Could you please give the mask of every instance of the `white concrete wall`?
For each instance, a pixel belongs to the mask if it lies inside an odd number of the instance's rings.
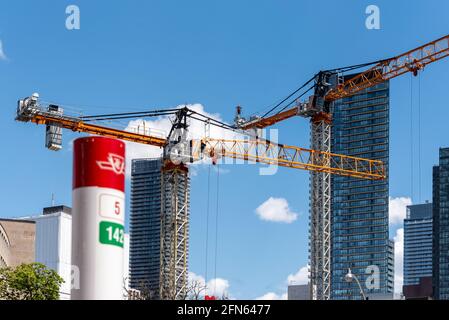
[[[56,271],[63,279],[65,281],[61,286],[60,296],[61,300],[70,299],[71,275],[71,223],[72,217],[68,214],[61,212],[59,213],[44,215],[32,219],[36,220],[36,240],[35,244],[36,248],[36,255],[35,260]]]
[[[124,253],[124,264],[123,268],[124,272],[125,286],[128,290],[129,288],[129,243],[130,245],[129,238],[129,234],[125,234]],[[124,295],[126,295],[126,291],[125,290]]]

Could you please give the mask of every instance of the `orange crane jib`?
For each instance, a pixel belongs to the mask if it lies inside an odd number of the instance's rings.
[[[166,144],[166,139],[152,136],[139,134],[122,130],[107,127],[84,122],[81,120],[62,117],[53,117],[46,114],[37,114],[30,121],[39,124],[49,124],[56,123],[67,129],[77,132],[81,132],[104,136],[114,138],[116,138],[128,141],[162,147]]]

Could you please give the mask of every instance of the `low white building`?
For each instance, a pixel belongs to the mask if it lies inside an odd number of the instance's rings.
[[[71,251],[72,229],[72,223],[71,208],[64,206],[56,206],[43,209],[43,215],[30,218],[36,222],[35,255],[35,261],[41,263],[54,270],[63,278],[64,282],[61,286],[60,295],[60,300],[69,300],[71,288]]]

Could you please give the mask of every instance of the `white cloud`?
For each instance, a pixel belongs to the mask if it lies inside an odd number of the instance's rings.
[[[395,225],[402,224],[404,219],[406,218],[406,207],[412,204],[411,198],[407,197],[401,197],[395,198],[389,197],[389,219],[390,225]]]
[[[0,41],[0,60],[7,60],[7,57],[4,52],[3,48],[3,44],[1,40]]]
[[[287,293],[280,294],[280,295],[273,292],[269,292],[255,299],[256,300],[287,300]]]
[[[290,274],[287,279],[287,283],[289,284],[302,285],[307,284],[309,281],[309,267],[307,266],[303,266],[305,267],[301,267],[295,274]]]
[[[163,138],[167,138],[172,126],[171,118],[165,116],[151,120],[137,119],[129,122],[125,130],[127,131],[150,135]],[[138,143],[126,142],[127,173],[129,174],[131,167],[131,159],[148,158],[156,158],[162,156],[162,148],[140,144]],[[200,139],[206,137],[206,128],[204,122],[194,119],[190,119],[189,122],[188,135],[188,139]],[[238,134],[230,130],[211,125],[209,135],[211,138],[230,139],[235,139],[240,138]],[[177,109],[185,107],[216,120],[223,122],[223,120],[219,114],[213,114],[206,112],[203,105],[199,104],[190,104],[188,105],[180,105],[176,107]]]
[[[394,288],[395,298],[399,298],[402,292],[403,280],[403,264],[404,242],[404,235],[403,222],[406,217],[407,207],[408,206],[412,205],[412,200],[408,197],[399,197],[395,198],[389,197],[389,218],[390,226],[397,228],[395,232],[394,241],[394,253],[395,257],[394,266]]]
[[[403,259],[404,237],[404,229],[400,227],[396,232],[394,239],[395,246],[394,247],[395,251],[394,253],[395,257],[394,276],[395,282],[394,287],[395,285],[395,296],[399,296],[402,291],[403,279]]]
[[[290,210],[289,205],[286,199],[282,198],[275,198],[271,197],[256,209],[256,213],[260,219],[267,221],[286,223],[291,223],[297,219],[298,214]]]
[[[207,284],[207,288],[206,292],[210,295],[215,296],[220,298],[224,296],[228,296],[229,292],[229,281],[225,279],[219,278],[214,278],[216,279],[211,279]]]
[[[296,273],[288,275],[287,279],[286,280],[283,285],[283,286],[294,285],[304,285],[309,283],[309,278],[308,280],[309,272],[309,266],[305,266],[300,268],[299,269]],[[288,294],[289,293],[285,292],[279,294],[274,292],[268,292],[261,296],[256,298],[255,300],[287,300],[288,298]]]
[[[230,285],[228,280],[221,278],[210,279],[207,283],[206,291],[202,293],[203,298],[205,294],[216,297],[221,298],[225,296],[231,298],[229,294],[229,289]],[[192,272],[189,272],[189,282],[198,281],[201,286],[205,286],[205,278]]]

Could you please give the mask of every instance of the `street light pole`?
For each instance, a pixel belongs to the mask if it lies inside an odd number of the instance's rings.
[[[359,281],[359,280],[356,275],[352,273],[350,268],[348,268],[348,272],[345,277],[346,282],[351,283],[354,279],[358,285],[360,292],[362,296],[363,300],[366,300],[366,296],[362,287]]]

